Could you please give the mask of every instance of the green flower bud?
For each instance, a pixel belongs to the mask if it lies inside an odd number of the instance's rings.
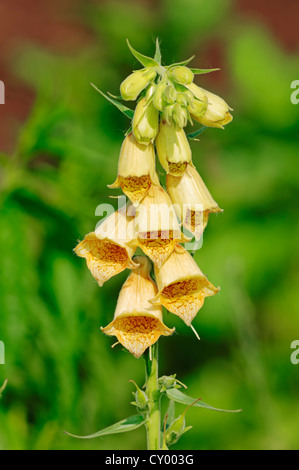
[[[201,101],[197,99],[195,99],[187,108],[192,117],[196,118],[195,119],[200,117],[204,115],[207,109],[207,100],[205,101]]]
[[[135,401],[130,403],[136,406],[138,412],[141,413],[147,413],[149,410],[149,400],[147,396],[144,391],[141,390],[136,383],[132,380],[129,381],[134,384],[136,388],[136,392],[133,392],[133,394]]]
[[[188,101],[188,105],[192,104],[193,103],[195,98],[194,97],[193,93],[191,91],[187,90],[184,93]]]
[[[179,417],[174,420],[167,430],[165,434],[165,442],[167,446],[169,446],[175,444],[185,432],[186,432],[193,427],[191,426],[185,427],[185,412],[183,412]]]
[[[164,94],[163,92],[163,97],[167,104],[174,104],[176,100],[177,94],[177,93],[173,85],[168,85],[165,89]]]
[[[177,127],[174,123],[168,124],[164,116],[163,117],[160,123],[159,132],[156,139],[156,146],[159,159],[161,164],[166,171],[174,176],[181,176],[185,171],[187,164],[192,164],[191,159],[191,150],[187,138],[183,129]]]
[[[183,66],[178,66],[170,69],[170,72],[167,74],[171,75],[169,76],[179,83],[184,84],[189,84],[193,82],[194,76],[193,72],[187,67]]]
[[[133,132],[136,139],[140,144],[148,145],[149,143],[154,141],[158,132],[158,124],[159,114],[158,110],[154,106],[152,97],[148,98],[144,96],[138,103],[135,110],[132,127],[133,127]],[[152,87],[148,93],[148,94],[152,93]]]
[[[165,390],[173,388],[175,388],[176,384],[176,374],[172,374],[174,375],[166,376],[161,376],[158,380],[159,385],[161,388],[161,390]]]
[[[183,92],[179,92],[177,95],[176,102],[177,103],[182,106],[186,107],[191,103],[190,98],[188,94]],[[191,92],[190,95],[192,95]],[[194,98],[193,99],[194,101]]]
[[[177,124],[178,127],[182,128],[186,126],[187,124],[188,116],[186,108],[184,108],[177,103],[174,105],[172,116],[173,121]]]
[[[138,70],[129,75],[121,84],[120,89],[121,95],[124,100],[135,100],[140,93],[156,76],[156,72],[154,68],[147,68]]]
[[[174,106],[175,105],[169,105],[164,108],[164,113],[163,113],[167,123],[170,125],[171,125],[172,121],[172,117]]]
[[[164,101],[163,97],[163,93],[166,87],[167,86],[165,82],[160,82],[156,87],[153,99],[153,104],[157,110],[162,111],[163,111],[165,102]]]
[[[194,404],[200,400],[200,398],[196,400],[186,408],[180,416],[173,421],[166,431],[164,435],[164,439],[167,446],[169,446],[175,444],[179,439],[182,435],[192,428],[192,426],[185,426],[185,417],[186,413]]]

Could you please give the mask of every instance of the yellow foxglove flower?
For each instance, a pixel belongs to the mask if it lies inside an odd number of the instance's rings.
[[[123,208],[109,215],[104,221],[95,231],[85,236],[84,240],[77,245],[74,250],[77,255],[86,259],[87,265],[93,276],[97,281],[100,286],[113,276],[121,272],[127,268],[133,269],[137,267],[136,263],[131,260],[135,250],[134,246],[130,243],[134,237],[134,231],[133,218],[126,215],[126,208]]]
[[[146,255],[157,265],[161,266],[173,250],[177,243],[190,240],[183,235],[180,229],[174,208],[168,195],[161,186],[155,186],[153,185],[145,197],[136,209],[135,221],[135,226],[136,242]]]
[[[191,151],[184,129],[178,127],[173,123],[167,123],[166,119],[163,118],[160,123],[159,132],[155,141],[158,155],[161,164],[168,174],[169,173],[175,176],[179,176],[183,174],[188,163],[192,164],[191,159],[192,156]]]
[[[173,252],[161,267],[155,266],[155,275],[159,291],[156,297],[150,301],[155,305],[162,305],[168,310],[179,317],[189,326],[204,302],[205,297],[214,295],[220,290],[211,284],[201,271],[192,257],[182,246],[177,245]]]
[[[196,115],[191,113],[193,118],[198,121],[205,126],[221,128],[225,125],[232,121],[233,118],[229,111],[232,110],[224,100],[220,97],[208,91],[203,89],[192,83],[193,84],[188,85],[189,90],[197,97],[204,95],[207,97],[208,101],[206,112],[202,115]]]
[[[146,68],[144,69],[138,70],[129,75],[121,84],[120,89],[121,95],[124,100],[136,100],[140,92],[154,79],[156,75],[156,71],[152,68]]]
[[[184,174],[180,177],[176,177],[169,174],[166,177],[166,184],[168,193],[176,210],[178,216],[184,225],[195,237],[198,240],[201,236],[207,224],[209,215],[211,213],[216,213],[222,211],[212,197],[201,177],[193,166],[188,165]]]
[[[140,266],[131,273],[121,289],[118,299],[113,321],[105,328],[101,328],[104,333],[116,336],[119,342],[137,358],[141,356],[147,348],[155,343],[161,335],[167,336],[173,333],[174,329],[171,329],[164,325],[162,318],[162,306],[154,306],[148,301],[157,294],[157,289],[156,285],[150,276],[151,263],[145,256],[138,256],[133,259]]]
[[[158,132],[159,111],[155,107],[153,103],[153,94],[155,90],[155,85],[152,85],[147,92],[146,96],[139,101],[135,109],[132,126],[134,135],[138,142],[144,145],[148,145],[149,143],[154,141]]]
[[[114,188],[121,187],[122,190],[128,197],[134,205],[139,203],[147,193],[152,184],[159,185],[159,180],[155,168],[155,153],[153,143],[146,146],[139,144],[131,131],[131,133],[125,138],[121,148],[118,166],[118,177],[114,183],[107,187]]]

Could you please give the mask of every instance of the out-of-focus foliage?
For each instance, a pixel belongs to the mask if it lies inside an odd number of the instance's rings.
[[[119,149],[129,121],[94,91],[91,82],[117,95],[120,83],[137,64],[127,48],[125,38],[146,54],[153,53],[155,36],[161,37],[165,62],[178,61],[197,53],[197,66],[219,66],[200,62],[200,56],[210,38],[222,44],[226,60],[221,73],[227,78],[225,89],[210,88],[210,76],[199,78],[205,87],[223,96],[234,109],[234,120],[224,131],[209,129],[192,145],[193,160],[224,213],[211,217],[202,248],[194,256],[213,284],[222,286],[220,294],[207,301],[193,323],[202,339],[199,344],[190,330],[171,314],[165,315],[165,324],[177,327],[177,334],[161,340],[161,375],[174,373],[189,386],[189,394],[220,408],[243,408],[243,413],[229,415],[196,408],[186,419],[194,428],[180,440],[176,448],[197,449],[298,448],[298,367],[290,363],[290,345],[299,332],[295,260],[298,223],[297,175],[299,108],[290,103],[290,83],[297,78],[299,59],[285,54],[263,25],[248,23],[237,16],[229,0],[163,0],[156,9],[132,2],[86,4],[81,13],[81,22],[95,34],[95,45],[69,56],[52,54],[31,44],[24,46],[12,63],[16,72],[37,94],[30,118],[22,126],[14,155],[0,155],[1,174],[0,251],[0,337],[6,347],[6,365],[0,366],[0,384],[7,376],[8,384],[0,404],[0,449],[136,449],[145,447],[144,430],[85,442],[75,440],[63,434],[63,430],[82,435],[92,433],[132,414],[130,378],[143,385],[144,363],[118,348],[110,349],[111,339],[104,336],[98,328],[111,320],[119,290],[127,275],[122,273],[99,289],[82,260],[71,252],[77,240],[93,229],[97,221],[95,210],[99,203],[117,203],[108,196],[118,194],[105,187],[115,179]]]

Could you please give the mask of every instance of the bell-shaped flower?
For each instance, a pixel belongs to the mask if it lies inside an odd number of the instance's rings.
[[[220,212],[222,211],[212,197],[201,177],[194,167],[188,165],[184,174],[180,177],[176,177],[169,174],[166,177],[166,183],[167,191],[171,199],[177,213],[177,215],[187,229],[195,236],[196,240],[199,240],[208,222],[209,214]]]
[[[156,73],[154,68],[147,68],[138,70],[129,75],[121,84],[120,89],[121,95],[123,99],[128,101],[131,100],[135,100],[143,89],[147,87],[150,82],[155,79]]]
[[[148,301],[157,294],[157,289],[156,285],[150,276],[151,263],[145,256],[138,256],[133,259],[139,266],[131,273],[120,291],[115,312],[113,321],[105,328],[101,328],[104,333],[111,336],[116,336],[119,342],[137,358],[141,356],[147,348],[154,344],[158,340],[161,335],[167,336],[173,333],[174,329],[171,329],[164,325],[162,317],[162,307],[153,305]]]
[[[192,156],[191,151],[184,129],[177,126],[173,123],[168,123],[165,117],[160,122],[159,132],[155,141],[158,155],[161,164],[168,174],[169,173],[175,176],[179,176],[183,174],[188,163],[192,165],[191,158]]]
[[[201,271],[192,256],[181,246],[177,245],[175,249],[169,257],[161,267],[155,266],[155,275],[159,293],[150,301],[155,305],[162,305],[172,313],[178,316],[189,326],[199,310],[203,305],[205,297],[215,295],[220,289],[211,284]]]
[[[129,217],[126,212],[126,208],[122,208],[109,216],[96,228],[95,232],[90,233],[76,246],[74,250],[77,255],[86,259],[87,265],[93,276],[100,286],[113,276],[121,272],[126,268],[135,269],[137,264],[131,260],[136,248],[130,243],[134,238],[134,228],[133,217]]]
[[[135,226],[135,233],[136,241],[131,243],[136,243],[149,258],[160,267],[172,252],[177,243],[183,243],[190,240],[182,234],[176,215],[175,210],[167,193],[161,186],[151,186],[150,190],[136,209],[136,213],[134,222]]]
[[[233,118],[229,111],[232,111],[228,104],[219,96],[199,87],[192,82],[188,87],[195,97],[201,97],[205,95],[208,101],[206,112],[203,115],[199,113],[199,115],[191,113],[192,117],[193,118],[205,126],[221,128],[225,125],[232,121]]]
[[[118,169],[118,175],[116,181],[107,187],[114,188],[121,187],[122,191],[126,194],[133,204],[136,205],[141,201],[148,191],[152,184],[159,185],[159,180],[155,168],[155,153],[153,143],[146,146],[139,144],[131,132],[125,139],[122,145],[119,158]]]
[[[139,101],[135,109],[132,126],[134,135],[137,140],[140,144],[147,145],[155,140],[158,131],[159,111],[155,107],[153,103],[153,94],[155,90],[155,85],[151,85],[147,91],[146,96]]]

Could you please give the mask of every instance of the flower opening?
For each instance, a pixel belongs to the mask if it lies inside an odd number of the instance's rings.
[[[150,276],[151,265],[148,259],[143,256],[138,256],[134,258],[134,262],[138,263],[139,267],[131,273],[120,292],[115,312],[114,319],[109,325],[101,329],[105,334],[116,336],[119,342],[137,358],[141,356],[146,349],[157,341],[161,335],[170,335],[174,330],[167,327],[162,320],[162,306],[153,306],[148,300],[157,293],[157,288]]]

